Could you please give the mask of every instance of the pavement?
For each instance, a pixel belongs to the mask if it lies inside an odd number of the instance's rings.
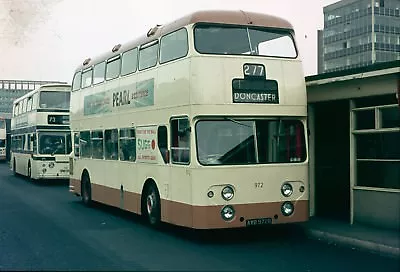
[[[358,250],[372,252],[382,256],[400,259],[400,231],[378,228],[356,223],[352,225],[347,222],[322,218],[313,217],[307,222],[302,225],[306,234],[309,238]]]

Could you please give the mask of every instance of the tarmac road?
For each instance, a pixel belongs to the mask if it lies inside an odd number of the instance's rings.
[[[7,163],[0,163],[0,270],[141,270],[145,270],[236,271],[340,271],[400,271],[400,266],[398,260],[309,240],[297,226],[270,226],[260,229],[252,229],[210,232],[197,232],[186,229],[166,225],[160,230],[154,230],[143,223],[138,216],[99,204],[89,208],[80,203],[80,199],[68,192],[68,182],[42,183],[32,183],[20,176],[13,176]]]

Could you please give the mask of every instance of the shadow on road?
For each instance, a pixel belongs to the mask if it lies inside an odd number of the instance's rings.
[[[176,239],[182,239],[193,243],[212,244],[243,244],[248,243],[271,242],[281,243],[297,241],[301,242],[307,238],[303,228],[300,224],[291,224],[269,225],[257,227],[230,229],[206,230],[195,230],[188,228],[171,225],[172,224],[162,223],[160,227],[154,228],[147,224],[141,216],[113,207],[98,203],[92,203],[91,208],[108,213],[118,219],[124,220],[133,226],[139,224],[149,232],[154,232],[154,234],[161,233],[165,235],[173,236]],[[78,201],[76,203],[83,206],[83,203]]]

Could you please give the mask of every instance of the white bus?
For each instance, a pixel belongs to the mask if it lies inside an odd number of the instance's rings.
[[[6,137],[6,121],[4,118],[0,117],[0,161],[5,161],[6,159],[6,146],[7,142]]]
[[[11,158],[10,163],[12,171],[16,174],[20,174],[26,176],[31,180],[44,179],[69,179],[69,157],[72,151],[72,145],[70,128],[69,123],[69,110],[71,89],[71,85],[65,84],[47,84],[41,86],[17,99],[13,103],[13,115],[11,121]]]
[[[74,136],[74,154],[71,158],[70,192],[80,196],[86,205],[93,201],[100,202],[145,216],[152,226],[162,222],[197,229],[235,228],[265,224],[275,224],[307,221],[309,217],[308,167],[306,127],[307,109],[305,81],[292,26],[289,22],[274,16],[242,11],[199,11],[180,18],[171,23],[151,28],[146,35],[124,45],[118,44],[101,56],[86,59],[74,72],[71,97],[71,129]]]

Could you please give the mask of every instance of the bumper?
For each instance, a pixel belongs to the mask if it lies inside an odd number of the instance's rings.
[[[283,202],[261,203],[243,204],[231,205],[235,210],[235,217],[230,221],[226,221],[222,218],[221,213],[223,206],[193,207],[193,228],[200,229],[234,228],[238,228],[245,227],[251,223],[251,225],[257,224],[278,224],[304,222],[309,220],[308,200],[293,201],[294,207],[294,211],[292,215],[286,216],[282,214],[281,209]]]

